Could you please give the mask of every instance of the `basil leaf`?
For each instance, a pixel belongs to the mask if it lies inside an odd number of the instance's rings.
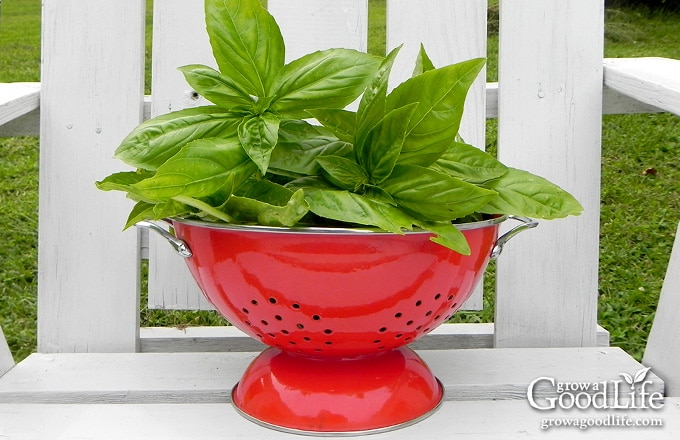
[[[569,215],[578,215],[582,212],[583,208],[575,198],[558,186],[541,177],[532,174],[526,171],[510,168],[508,172],[498,179],[488,182],[483,186],[494,191],[498,194],[483,207],[478,212],[496,214],[510,214],[545,219],[552,219],[565,217]]]
[[[423,222],[418,224],[418,226],[425,230],[432,232],[437,235],[435,237],[431,237],[430,240],[448,248],[463,255],[471,255],[471,249],[467,240],[463,233],[450,222]]]
[[[305,118],[310,116],[304,110],[318,108],[342,108],[354,101],[365,89],[380,61],[378,57],[373,56],[350,49],[330,49],[309,54],[296,60],[285,66],[272,91],[276,96],[271,105],[272,110],[278,112],[285,117],[294,117]]]
[[[256,167],[237,141],[212,138],[197,140],[187,145],[178,153],[161,166],[153,177],[134,184],[133,188],[151,200],[164,201],[180,196],[195,198],[206,197],[218,191],[226,185],[231,183],[234,187],[238,187],[256,171]]]
[[[463,112],[463,104],[468,91],[484,64],[484,59],[475,59],[429,71],[407,80],[393,90],[387,97],[387,109],[395,109],[415,102],[419,104],[410,122],[399,162],[405,164],[428,166],[435,162],[446,151],[458,132]]]
[[[184,204],[174,200],[169,200],[168,202],[156,204],[153,208],[154,218],[155,220],[187,214],[191,211],[189,207]]]
[[[412,218],[395,207],[389,205],[358,194],[343,190],[322,188],[317,185],[313,187],[303,187],[305,198],[312,212],[318,215],[329,219],[370,226],[375,226],[387,231],[397,233],[402,233],[404,229],[411,229],[413,222]]]
[[[277,143],[279,126],[280,120],[273,114],[267,112],[261,115],[246,116],[238,128],[238,137],[243,147],[250,158],[258,167],[263,174],[266,173],[272,152]]]
[[[309,110],[308,113],[320,123],[331,130],[338,139],[346,142],[353,143],[355,138],[356,117],[356,113],[347,110],[323,108]]]
[[[238,124],[243,117],[223,110],[215,106],[204,106],[177,111],[145,121],[132,131],[121,143],[115,152],[115,157],[134,167],[150,170],[155,170],[188,143],[199,138],[235,136]]]
[[[414,103],[390,112],[379,122],[372,129],[361,147],[355,146],[355,151],[360,164],[367,170],[372,183],[377,185],[384,181],[391,173],[400,155],[404,141],[407,128],[412,115],[418,103]]]
[[[430,168],[461,179],[467,182],[480,184],[500,177],[508,172],[508,168],[496,159],[487,153],[471,145],[460,142],[454,142],[452,146]]]
[[[332,183],[340,188],[355,192],[359,190],[364,184],[368,183],[368,176],[366,172],[360,165],[353,161],[342,157],[334,156],[321,156],[316,159],[319,164],[322,168],[327,179]]]
[[[137,171],[121,172],[112,174],[101,181],[95,183],[98,189],[105,191],[111,191],[113,190],[127,192],[129,197],[137,201],[143,201],[153,203],[153,200],[145,199],[144,194],[135,189],[133,185],[151,177],[155,174],[154,173],[142,170]]]
[[[154,213],[154,204],[142,201],[138,201],[132,209],[125,224],[124,229],[125,230],[141,221],[148,220],[152,220],[156,219]]]
[[[285,52],[284,43],[279,27],[273,18],[260,4],[258,0],[243,0],[227,2],[223,0],[206,0],[205,4],[206,26],[215,59],[222,74],[231,79],[234,86],[242,95],[264,97],[271,88],[274,80],[284,65]]]
[[[253,101],[251,97],[242,93],[232,81],[215,70],[207,66],[195,64],[181,67],[179,69],[184,76],[189,85],[198,93],[205,98],[218,106],[228,108],[233,110],[236,107],[242,107],[245,109],[251,109],[253,105]]]
[[[353,150],[352,145],[338,140],[322,127],[314,126],[301,121],[283,121],[280,126],[278,142],[271,155],[268,172],[291,177],[299,177],[303,175],[321,175],[321,169],[316,160],[321,155],[350,156]]]
[[[426,52],[423,44],[421,43],[419,52],[416,60],[416,64],[412,76],[416,76],[421,74],[427,71],[436,69]]]
[[[247,191],[247,195],[235,195],[229,198],[223,209],[236,220],[243,222],[254,222],[260,225],[269,226],[293,226],[308,213],[309,209],[302,190],[292,191],[267,181],[260,181]]]
[[[401,45],[391,51],[382,62],[371,82],[370,87],[366,89],[361,99],[357,113],[357,119],[356,138],[355,145],[362,146],[371,129],[385,116],[386,112],[385,107],[389,76],[395,59],[401,47]]]
[[[441,221],[457,219],[476,211],[483,206],[496,195],[495,191],[489,190],[437,172],[428,168],[412,165],[401,165],[397,164],[391,176],[380,186],[391,195],[401,208],[418,218],[434,221]]]

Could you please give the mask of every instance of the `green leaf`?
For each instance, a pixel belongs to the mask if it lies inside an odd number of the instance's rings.
[[[353,50],[347,49],[331,49],[308,54],[298,59],[285,66],[272,91],[276,96],[271,105],[271,109],[287,118],[297,117],[305,118],[310,116],[304,111],[319,108],[342,108],[354,101],[365,89],[380,61],[377,57]]]
[[[356,118],[355,146],[362,147],[370,131],[386,114],[385,110],[389,76],[395,59],[401,47],[401,45],[390,52],[380,65],[378,70],[372,79],[370,86],[365,91],[360,102]]]
[[[215,59],[222,74],[230,79],[233,86],[246,96],[265,97],[272,86],[273,82],[284,66],[285,52],[284,42],[279,27],[273,18],[260,4],[259,0],[205,0],[206,26]]]
[[[417,225],[427,231],[433,232],[436,236],[429,239],[432,241],[455,251],[463,255],[471,255],[471,250],[469,244],[463,233],[450,222],[422,222]]]
[[[279,139],[271,155],[268,172],[291,177],[299,177],[305,175],[321,175],[321,169],[316,160],[319,156],[331,155],[342,156],[350,156],[353,150],[352,145],[338,140],[324,127],[314,126],[303,121],[286,120],[281,123],[279,130]]]
[[[156,204],[153,209],[154,217],[155,220],[171,217],[178,216],[191,212],[191,209],[186,205],[175,200],[170,200],[163,203]]]
[[[160,167],[154,176],[133,185],[135,189],[150,200],[164,201],[181,196],[198,198],[210,196],[231,182],[233,187],[237,187],[256,172],[256,166],[251,160],[236,140],[211,138],[194,141],[187,145],[177,154]]]
[[[421,43],[419,52],[416,60],[416,64],[412,76],[416,76],[421,74],[427,71],[436,69],[426,52],[423,44]]]
[[[303,186],[306,200],[312,212],[322,217],[348,223],[379,227],[384,230],[395,233],[402,233],[404,229],[411,229],[413,222],[412,218],[395,207],[358,194],[343,190],[324,188],[314,184],[314,186]],[[305,179],[306,183],[314,183],[309,179]]]
[[[276,145],[278,138],[278,132],[280,121],[277,116],[268,112],[261,115],[246,116],[238,128],[238,137],[244,149],[253,162],[255,163],[263,174],[267,171],[273,149]]]
[[[454,142],[450,148],[430,167],[436,170],[461,179],[467,182],[480,184],[500,177],[508,172],[508,168],[492,156],[485,152],[471,145],[460,142]]]
[[[145,198],[143,193],[137,190],[133,185],[151,177],[155,174],[144,170],[139,170],[137,171],[121,172],[112,174],[101,181],[94,182],[98,189],[105,191],[113,191],[111,190],[127,192],[129,197],[136,201],[143,201],[153,203],[154,201]]]
[[[223,110],[215,106],[204,106],[177,111],[148,120],[136,127],[122,142],[115,152],[115,157],[134,167],[150,170],[155,170],[188,143],[199,138],[220,137],[231,137],[236,135],[237,127],[243,117]]]
[[[380,186],[392,196],[399,206],[418,218],[433,221],[440,221],[453,220],[475,212],[495,196],[495,191],[485,189],[427,168],[411,165],[396,165],[392,175]]]
[[[184,66],[179,68],[188,83],[197,93],[218,106],[233,110],[235,108],[252,109],[253,105],[253,100],[250,96],[243,93],[233,84],[231,80],[210,67],[202,65],[195,64]]]
[[[155,204],[149,203],[142,201],[138,201],[132,209],[125,224],[124,229],[125,230],[141,221],[148,220],[156,220],[155,216],[154,211]]]
[[[356,113],[347,110],[322,108],[309,110],[310,115],[316,119],[320,123],[324,126],[330,129],[337,138],[342,141],[353,143],[355,138],[356,122]]]
[[[412,115],[418,103],[414,103],[390,112],[379,122],[372,129],[361,147],[355,146],[356,155],[361,165],[368,171],[371,183],[377,185],[384,181],[391,173],[400,155],[404,141],[407,128]]]
[[[321,156],[316,159],[319,164],[322,168],[327,179],[332,183],[340,188],[356,192],[365,184],[369,181],[367,173],[360,165],[353,161],[343,157],[335,156]]]
[[[153,173],[142,170],[134,171],[120,172],[109,175],[101,181],[96,182],[95,184],[100,190],[107,191],[116,190],[123,191],[127,191],[130,186],[143,180],[153,176]]]
[[[419,102],[408,128],[399,163],[425,166],[429,166],[441,157],[456,137],[462,116],[464,103],[468,91],[484,64],[484,59],[475,59],[429,71],[405,81],[387,96],[387,108],[392,110],[415,102]]]
[[[526,171],[509,168],[508,173],[498,179],[488,182],[483,186],[495,191],[498,195],[490,200],[484,207],[480,208],[479,212],[494,214],[509,214],[544,219],[552,219],[565,217],[569,215],[579,215],[583,209],[580,203],[570,194],[558,186],[541,177],[532,174]]]
[[[292,191],[268,181],[259,181],[253,185],[242,195],[235,195],[229,198],[223,209],[236,220],[243,222],[252,222],[266,226],[293,226],[308,213],[309,209],[302,190]]]

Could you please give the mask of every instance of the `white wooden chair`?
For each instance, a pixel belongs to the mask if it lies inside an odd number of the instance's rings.
[[[121,166],[109,158],[120,140],[145,117],[198,104],[175,67],[190,63],[213,64],[202,24],[202,1],[154,0],[152,96],[144,98],[144,1],[43,0],[43,65],[39,92],[41,152],[40,177],[38,352],[15,366],[0,379],[0,434],[13,438],[282,438],[290,436],[257,426],[241,418],[229,407],[230,389],[259,347],[231,328],[139,329],[140,257],[149,257],[151,306],[203,308],[201,296],[186,278],[182,262],[154,240],[132,231],[120,232],[130,206],[124,199],[97,191],[93,183]],[[498,117],[499,157],[506,163],[544,176],[571,191],[586,208],[581,217],[544,223],[507,246],[497,265],[496,319],[494,324],[446,324],[415,346],[446,387],[447,400],[436,414],[412,427],[371,438],[431,438],[458,434],[505,438],[517,435],[540,435],[541,414],[526,404],[528,383],[543,375],[565,382],[594,383],[618,379],[620,373],[633,374],[644,367],[620,349],[608,347],[607,332],[596,326],[601,122],[602,113],[670,111],[680,115],[680,61],[659,59],[602,60],[604,2],[595,0],[502,0],[498,85],[479,81],[471,93],[462,132],[468,142],[484,146],[484,119]],[[387,0],[387,46],[406,43],[394,72],[399,79],[409,74],[417,44],[424,43],[437,66],[486,54],[486,0]],[[282,28],[290,59],[317,48],[339,46],[366,49],[367,2],[363,0],[269,0],[267,4]],[[34,131],[38,91],[16,83],[0,87],[0,133],[13,134]],[[655,325],[646,359],[652,367],[649,392],[663,392],[664,383],[654,372],[668,380],[668,390],[677,393],[678,339],[661,324]],[[667,424],[655,434],[677,437],[680,399],[668,398],[664,409],[653,412]],[[677,276],[672,275],[661,301],[678,303],[668,292],[678,288]],[[13,364],[0,347],[0,372]],[[610,429],[618,435],[640,436],[634,429]],[[676,346],[674,359],[664,354],[669,344]]]

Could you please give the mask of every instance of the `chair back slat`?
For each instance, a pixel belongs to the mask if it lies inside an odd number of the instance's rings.
[[[117,2],[66,0],[44,0],[43,5],[42,36],[41,143],[40,158],[38,280],[38,350],[42,352],[91,352],[134,351],[137,346],[139,320],[137,235],[134,230],[120,233],[132,204],[126,198],[105,196],[93,183],[120,169],[120,162],[112,159],[112,154],[121,139],[141,121],[143,108],[144,48],[144,2],[129,0]]]
[[[504,347],[571,346],[595,346],[598,277],[599,233],[599,205],[603,24],[603,5],[601,1],[583,0],[555,1],[534,0],[518,1],[504,0],[500,4],[499,89],[499,157],[506,164],[544,176],[574,194],[586,209],[581,216],[541,223],[539,227],[508,245],[497,266],[496,345]]]
[[[455,2],[444,0],[431,0],[420,2],[415,2],[408,0],[387,0],[386,21],[386,35],[387,49],[391,50],[402,45],[391,75],[392,84],[397,84],[412,76],[415,61],[421,42],[436,68],[438,67],[479,57],[486,57],[487,0],[460,0]],[[480,74],[470,91],[466,100],[464,117],[461,123],[460,134],[466,142],[483,149],[485,145],[486,101],[486,77],[484,69]],[[483,306],[483,291],[480,284],[462,308],[469,310],[481,310]]]

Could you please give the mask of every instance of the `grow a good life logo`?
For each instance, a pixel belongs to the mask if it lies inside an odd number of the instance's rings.
[[[650,368],[644,368],[632,375],[625,373],[619,373],[622,379],[590,383],[584,382],[559,382],[553,377],[539,377],[531,382],[527,390],[527,398],[532,407],[539,410],[548,410],[557,408],[566,409],[571,409],[575,407],[579,409],[660,409],[663,405],[663,394],[658,391],[653,392],[649,389],[653,382],[645,379]],[[543,394],[553,394],[553,396],[539,397]]]
[[[533,380],[529,385],[527,391],[527,399],[531,407],[540,411],[544,411],[560,409],[566,410],[657,410],[663,407],[663,392],[653,389],[659,386],[646,378],[651,368],[643,368],[633,374],[620,373],[618,379],[596,382],[561,382],[552,377],[540,377]],[[632,418],[627,414],[623,414],[619,411],[600,418],[558,418],[542,419],[541,424],[542,429],[559,426],[572,426],[584,429],[595,426],[644,427],[653,426],[658,427],[663,425],[663,420],[651,418]]]

